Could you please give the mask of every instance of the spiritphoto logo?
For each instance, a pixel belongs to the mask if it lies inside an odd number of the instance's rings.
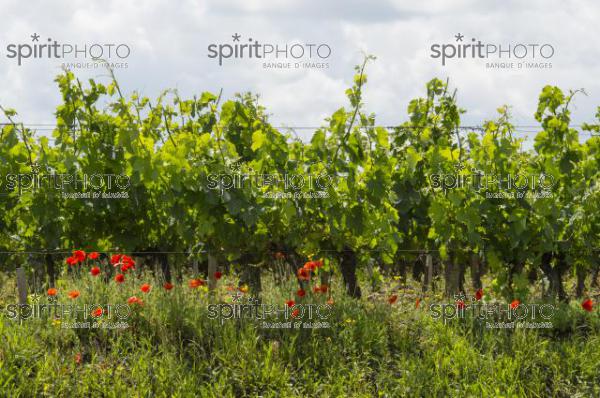
[[[124,69],[128,67],[126,60],[131,54],[131,48],[128,44],[122,43],[109,43],[103,42],[81,43],[61,42],[50,37],[44,38],[36,33],[32,33],[28,42],[22,43],[9,43],[6,47],[6,58],[16,60],[18,66],[22,66],[25,61],[29,61],[43,59],[53,59],[60,60],[64,68],[103,68],[108,66],[114,69]]]
[[[30,173],[9,173],[0,176],[0,195],[7,195],[14,193],[20,196],[28,192],[35,192],[41,190],[53,190],[61,192],[62,197],[66,199],[125,199],[129,198],[130,177],[122,174],[110,174],[100,173],[88,174],[82,173],[72,174],[56,173],[49,169],[44,173],[38,165],[34,164]]]
[[[310,173],[266,173],[256,172],[250,167],[243,168],[241,164],[236,163],[228,166],[230,171],[219,173],[211,173],[207,175],[207,188],[214,190],[218,190],[222,196],[228,191],[234,189],[254,188],[259,190],[264,198],[278,199],[321,198],[325,198],[329,197],[328,189],[334,186],[336,180],[334,177],[325,173],[316,174]]]
[[[556,309],[554,305],[546,303],[538,304],[525,304],[515,299],[512,303],[483,303],[475,298],[471,298],[470,303],[463,294],[455,295],[455,302],[439,304],[438,303],[430,304],[429,309],[430,316],[434,319],[441,320],[446,324],[451,321],[457,319],[464,319],[468,318],[481,321],[486,321],[485,327],[491,329],[512,328],[553,328],[551,320],[554,317]]]
[[[328,44],[324,43],[273,43],[261,42],[251,37],[242,39],[242,35],[236,33],[230,36],[232,39],[230,43],[213,43],[208,45],[207,49],[209,58],[218,60],[219,66],[223,66],[224,62],[234,59],[237,60],[253,60],[261,62],[264,69],[328,69],[332,50]]]
[[[454,173],[434,173],[429,176],[430,187],[434,189],[440,189],[445,192],[455,189],[467,189],[484,194],[487,199],[516,198],[548,198],[554,196],[551,191],[555,184],[555,180],[553,176],[545,173],[533,174],[487,174],[481,171],[476,170],[471,173],[461,173],[463,166],[459,164],[455,166],[457,171]]]
[[[555,50],[554,46],[548,43],[513,42],[507,43],[491,43],[480,40],[476,38],[467,39],[463,34],[459,33],[454,36],[454,40],[449,43],[435,43],[430,46],[430,57],[434,59],[440,59],[443,66],[450,60],[460,59],[465,60],[481,59],[486,61],[486,68],[491,69],[552,69],[552,64],[550,61],[555,54]]]
[[[260,328],[269,329],[298,329],[302,328],[307,329],[327,328],[331,326],[326,320],[330,317],[332,308],[329,304],[325,304],[303,303],[305,304],[295,303],[293,305],[283,304],[276,305],[262,303],[257,298],[248,297],[244,300],[241,296],[235,297],[234,295],[232,303],[208,304],[208,319],[216,320],[223,324],[227,321],[244,319],[246,320],[259,321]]]
[[[51,319],[54,325],[63,329],[123,329],[129,327],[129,323],[126,321],[130,318],[132,310],[128,304],[69,304],[59,303],[54,300],[44,303],[38,302],[35,299],[33,304],[7,304],[3,310],[0,306],[0,314],[3,314],[6,319],[13,321],[24,321],[36,319]]]

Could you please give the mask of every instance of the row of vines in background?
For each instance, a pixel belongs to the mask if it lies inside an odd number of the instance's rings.
[[[425,96],[409,102],[407,119],[399,110],[397,118],[408,120],[395,128],[377,125],[375,115],[366,111],[362,99],[368,59],[357,67],[353,85],[347,91],[348,105],[335,111],[306,143],[272,126],[257,98],[247,93],[228,100],[207,92],[192,98],[181,98],[175,90],[168,90],[155,99],[123,93],[114,77],[107,85],[91,80],[84,84],[67,70],[56,78],[63,100],[56,110],[56,126],[50,139],[20,125],[16,111],[2,107],[6,123],[0,133],[0,175],[38,173],[80,175],[108,174],[130,176],[129,199],[69,199],[51,185],[21,192],[4,192],[0,197],[0,264],[6,271],[29,261],[23,252],[42,251],[34,257],[52,283],[65,259],[54,252],[82,248],[104,252],[124,251],[158,264],[167,280],[178,277],[189,260],[207,264],[209,276],[217,264],[233,264],[254,291],[260,291],[260,272],[283,258],[294,270],[310,259],[325,258],[325,270],[340,270],[349,295],[361,296],[356,270],[373,266],[406,276],[409,270],[428,286],[427,253],[434,258],[430,267],[443,278],[448,296],[465,290],[465,273],[469,268],[474,289],[480,287],[483,271],[493,274],[495,290],[507,298],[527,296],[530,285],[545,276],[551,296],[566,301],[565,278],[576,274],[580,296],[586,288],[586,276],[594,284],[600,258],[600,137],[581,140],[578,131],[570,126],[570,105],[576,94],[547,85],[541,92],[535,117],[541,126],[531,149],[524,150],[512,124],[508,107],[500,107],[498,117],[469,132],[461,127],[462,110],[447,82],[435,79],[427,83]],[[466,176],[481,172],[490,175],[547,175],[553,180],[552,195],[488,198],[469,183],[449,190],[433,187],[431,176],[452,173]],[[236,189],[219,190],[209,186],[210,177],[233,172],[239,174],[333,176],[325,197],[276,198],[264,194],[266,188],[247,183]],[[597,131],[597,120],[582,128]]]

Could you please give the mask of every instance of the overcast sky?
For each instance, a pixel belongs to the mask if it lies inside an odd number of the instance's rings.
[[[346,103],[344,91],[351,83],[355,65],[360,63],[365,52],[378,58],[368,66],[369,81],[365,96],[366,109],[376,113],[380,124],[395,124],[407,119],[406,107],[410,99],[424,94],[425,83],[433,77],[449,78],[452,86],[458,89],[458,101],[467,111],[462,124],[475,124],[495,116],[496,108],[504,104],[511,105],[515,124],[534,125],[533,115],[541,88],[548,83],[566,89],[586,88],[587,96],[578,96],[574,102],[573,117],[576,123],[593,121],[600,98],[600,2],[578,0],[480,1],[476,0],[382,1],[252,0],[182,1],[166,0],[44,1],[0,0],[0,105],[18,109],[20,120],[29,123],[54,123],[53,111],[60,100],[53,78],[60,72],[60,63],[77,61],[68,55],[63,59],[24,59],[19,67],[16,58],[9,58],[9,45],[45,43],[49,37],[60,43],[80,46],[98,43],[126,44],[132,53],[126,58],[110,60],[127,63],[127,68],[115,71],[125,91],[139,90],[144,95],[155,96],[165,88],[177,88],[182,96],[223,89],[226,99],[237,92],[250,91],[258,93],[276,125],[300,126],[319,126],[324,118]],[[261,43],[281,46],[297,44],[327,45],[332,51],[330,56],[312,61],[326,63],[326,68],[273,69],[264,67],[262,59],[225,59],[222,64],[209,56],[208,45],[235,44],[233,34],[240,35],[242,44],[251,38]],[[464,35],[464,44],[474,38],[484,43],[503,46],[523,44],[551,45],[554,54],[546,60],[537,53],[535,60],[552,64],[550,68],[517,68],[497,70],[486,67],[486,63],[497,59],[447,59],[445,64],[431,57],[433,44],[458,44],[457,34]],[[74,70],[80,78],[94,77],[106,81],[105,72],[91,68]],[[40,36],[37,43],[32,37],[35,33]],[[502,61],[520,61],[514,58]]]

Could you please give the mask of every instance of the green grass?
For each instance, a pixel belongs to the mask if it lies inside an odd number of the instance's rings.
[[[560,308],[556,327],[551,330],[492,330],[471,318],[447,323],[431,319],[425,304],[442,299],[431,296],[415,310],[414,297],[408,290],[393,306],[384,297],[371,293],[360,300],[344,298],[339,282],[333,286],[335,304],[329,320],[331,329],[263,329],[251,320],[229,320],[222,323],[207,317],[207,302],[222,302],[230,297],[224,285],[233,281],[221,280],[215,296],[181,284],[168,293],[156,283],[149,295],[139,292],[139,286],[150,277],[133,281],[130,277],[123,285],[107,284],[86,275],[77,280],[65,279],[59,282],[60,301],[67,302],[66,292],[76,287],[80,292],[79,303],[124,303],[132,294],[142,298],[145,304],[131,316],[129,328],[120,330],[94,329],[62,329],[60,324],[49,319],[15,321],[2,317],[0,324],[0,396],[21,397],[53,396],[160,397],[298,396],[341,397],[461,397],[465,396],[516,397],[581,397],[600,396],[600,323],[597,313],[586,313],[574,304]],[[292,281],[282,286],[266,277],[263,302],[282,304],[297,287]],[[0,295],[0,306],[15,302],[14,287],[5,280]],[[326,298],[307,295],[305,302],[323,302]],[[79,364],[74,360],[77,353],[82,356]]]

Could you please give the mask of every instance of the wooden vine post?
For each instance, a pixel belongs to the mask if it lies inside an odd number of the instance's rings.
[[[215,274],[217,271],[217,258],[209,253],[208,258],[208,286],[210,291],[212,291],[216,289],[217,283],[217,278],[216,280]]]
[[[16,269],[17,288],[18,294],[19,304],[24,305],[22,304],[27,304],[27,295],[28,297],[27,288],[27,283],[26,279],[25,270],[21,267]]]
[[[429,288],[429,286],[431,286],[433,290],[433,262],[432,255],[428,253],[426,255],[426,263],[425,261],[426,269],[425,280],[423,284],[423,291],[426,292]]]

